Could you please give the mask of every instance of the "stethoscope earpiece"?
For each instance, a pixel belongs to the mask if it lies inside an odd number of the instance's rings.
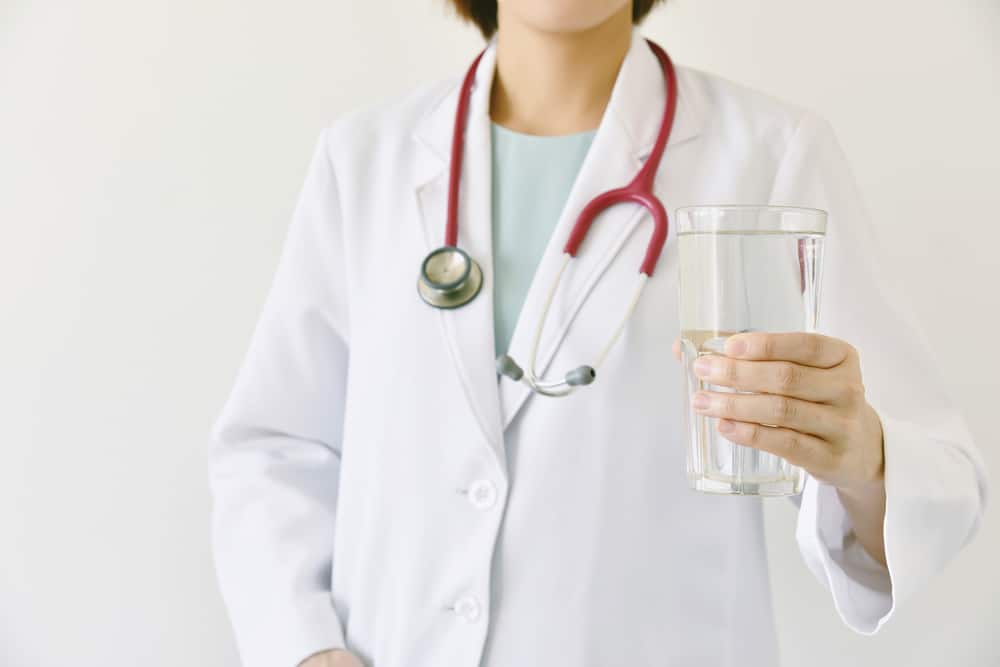
[[[523,371],[519,365],[509,355],[505,354],[500,356],[496,360],[496,368],[499,375],[505,376],[515,381],[520,381],[523,376]]]
[[[560,396],[569,393],[572,387],[588,385],[592,383],[596,377],[596,372],[594,368],[588,365],[582,365],[568,372],[562,382],[546,383],[534,377],[526,377],[523,370],[510,355],[505,354],[496,358],[496,368],[499,375],[508,377],[516,382],[523,380],[534,390],[549,396]]]
[[[572,386],[583,386],[591,384],[596,379],[596,371],[591,366],[583,365],[567,373],[565,380],[566,384]]]

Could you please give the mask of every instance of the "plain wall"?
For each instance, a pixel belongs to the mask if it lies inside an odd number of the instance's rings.
[[[271,276],[318,130],[345,110],[398,95],[419,83],[462,71],[482,43],[475,30],[459,25],[439,0],[239,2],[232,0],[92,0],[88,2],[6,0],[0,4],[0,418],[4,427],[0,465],[0,663],[3,667],[236,666],[229,625],[215,587],[208,543],[207,432],[232,383]],[[1000,6],[994,1],[671,0],[642,26],[682,64],[699,67],[813,109],[831,121],[853,165],[876,224],[885,262],[932,342],[948,383],[1000,484],[996,443],[998,276],[1000,188]],[[840,624],[827,595],[808,573],[794,545],[792,503],[767,502],[768,537],[781,648],[785,665],[999,665],[1000,511],[989,512],[978,538],[875,637],[856,636]]]

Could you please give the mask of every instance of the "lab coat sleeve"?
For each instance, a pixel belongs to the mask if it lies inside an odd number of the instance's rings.
[[[847,341],[859,351],[866,397],[882,421],[887,504],[883,530],[888,567],[872,559],[855,539],[850,520],[834,487],[807,476],[798,514],[796,539],[809,569],[831,593],[836,610],[848,626],[861,634],[874,634],[904,600],[936,573],[973,537],[980,523],[987,496],[986,469],[963,420],[946,391],[930,346],[900,296],[882,274],[869,216],[845,156],[829,123],[811,112],[803,113],[776,175],[771,203],[816,207],[829,212],[817,331]]]
[[[335,523],[346,371],[348,360],[346,308],[341,298],[344,281],[336,180],[327,149],[328,127],[320,133],[286,236],[276,270],[231,392],[211,429],[209,476],[213,499],[212,543],[218,581],[234,630],[244,667],[295,667],[313,652],[345,646],[344,632],[331,598],[332,549]]]

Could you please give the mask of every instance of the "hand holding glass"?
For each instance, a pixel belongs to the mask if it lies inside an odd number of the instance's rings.
[[[775,455],[729,441],[717,431],[717,419],[694,412],[690,401],[699,390],[722,392],[734,390],[704,382],[693,373],[692,365],[699,356],[723,353],[724,343],[730,335],[750,331],[816,331],[826,213],[817,209],[782,206],[721,205],[684,207],[677,210],[679,266],[679,295],[682,361],[684,370],[684,406],[688,480],[693,488],[705,492],[752,495],[793,495],[802,491],[804,471]]]

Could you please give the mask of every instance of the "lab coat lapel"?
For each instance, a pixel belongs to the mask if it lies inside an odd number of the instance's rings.
[[[469,106],[459,191],[458,218],[458,245],[480,264],[483,274],[483,285],[478,296],[466,305],[456,309],[438,311],[442,336],[448,345],[468,403],[481,427],[485,440],[493,451],[500,470],[506,472],[497,382],[494,359],[493,276],[491,220],[491,156],[489,96],[495,65],[495,40],[490,40],[477,68]],[[459,89],[457,84],[450,88],[419,122],[415,135],[426,155],[425,166],[416,174],[416,193],[428,251],[443,244],[447,213],[448,159]]]
[[[526,366],[544,303],[563,258],[563,248],[578,215],[590,199],[604,191],[627,184],[634,176],[654,144],[665,102],[666,89],[660,64],[639,31],[633,29],[631,46],[622,63],[607,107],[537,269],[511,337],[510,354],[520,365]],[[569,263],[553,302],[540,340],[536,371],[543,376],[552,364],[551,376],[560,377],[576,365],[591,364],[623,313],[636,284],[639,265],[612,261],[634,233],[639,233],[644,248],[652,228],[647,212],[634,203],[616,205],[597,216],[576,257]],[[698,135],[703,120],[701,91],[685,79],[677,66],[678,104],[668,145],[657,176],[657,192],[662,196],[662,183],[669,181],[670,147]],[[501,420],[505,430],[532,392],[523,382],[515,382],[505,377],[500,379]],[[583,305],[606,314],[606,331],[574,333],[573,318]],[[583,358],[559,358],[558,363],[552,363],[565,339],[579,336]],[[608,299],[587,298],[598,280],[610,283],[600,292],[611,295]],[[651,279],[662,276],[667,252]],[[669,214],[673,211],[669,201],[662,199]],[[672,241],[675,230],[671,227],[668,237]],[[574,356],[582,353],[574,348]]]

